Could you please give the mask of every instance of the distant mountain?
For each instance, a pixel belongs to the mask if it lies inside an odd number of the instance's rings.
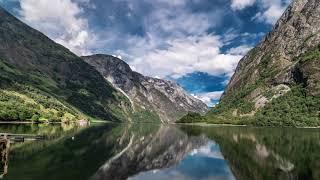
[[[131,115],[132,110],[129,100],[113,87],[101,76],[99,72],[61,45],[57,44],[41,33],[31,28],[14,17],[0,7],[0,120],[40,120],[66,121],[93,118],[114,121],[127,120]]]
[[[155,114],[163,122],[173,122],[189,112],[197,112],[203,114],[207,112],[208,108],[203,102],[187,94],[180,86],[173,82],[145,76],[133,71],[125,62],[115,57],[107,55],[95,55],[91,56],[83,57],[85,61],[95,67],[104,77],[106,79],[117,88],[121,90],[131,101],[132,107],[138,116],[144,114]]]
[[[211,122],[238,123],[252,123],[260,125],[309,126],[313,126],[320,125],[320,0],[295,0],[288,8],[276,24],[271,32],[253,49],[241,60],[231,80],[226,89],[219,106],[211,111],[208,115]]]

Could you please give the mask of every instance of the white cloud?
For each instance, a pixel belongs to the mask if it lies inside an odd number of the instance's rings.
[[[193,94],[194,97],[202,101],[206,104],[210,106],[213,106],[212,101],[215,101],[220,100],[221,97],[223,93],[223,91],[213,91],[215,92],[210,92],[197,94]]]
[[[285,0],[287,1],[279,0],[260,0],[259,3],[259,5],[261,10],[251,19],[255,20],[259,22],[265,22],[272,25],[276,23],[276,22],[281,16],[291,1],[292,0]]]
[[[255,2],[257,0],[232,0],[231,4],[231,8],[234,10],[241,10],[247,7],[252,6]]]
[[[94,53],[109,53],[114,54],[129,62],[130,66],[137,71],[146,75],[164,78],[169,76],[175,78],[198,71],[205,72],[215,76],[226,75],[231,77],[238,62],[249,48],[249,46],[243,45],[232,49],[225,53],[221,53],[221,48],[225,45],[229,44],[237,35],[232,30],[226,33],[222,36],[218,36],[213,34],[208,34],[208,29],[222,22],[222,18],[223,10],[217,10],[210,13],[192,12],[186,6],[186,0],[158,0],[152,1],[154,9],[150,10],[150,14],[141,21],[146,35],[140,36],[129,34],[124,34],[116,29],[103,29],[99,32],[92,33],[89,29],[87,19],[82,16],[83,11],[78,2],[85,3],[88,7],[90,4],[90,0],[81,0],[77,1],[67,0],[21,0],[21,15],[24,21],[43,32],[57,42],[65,46],[78,55],[85,55],[96,49],[100,51]],[[133,0],[129,0],[128,5],[133,14],[135,14],[134,10],[141,1]],[[105,52],[106,48],[112,52]]]
[[[201,34],[206,31],[210,27],[215,25],[211,22],[209,20],[208,14],[196,13],[191,13],[182,9],[178,10],[174,10],[168,7],[169,8],[163,8],[155,10],[151,15],[146,21],[146,25],[147,29],[150,33],[157,33],[166,36],[175,36],[188,35],[193,34],[191,35]],[[173,15],[173,11],[179,15],[175,16]]]
[[[264,22],[268,24],[275,24],[277,20],[278,20],[292,0],[232,0],[231,4],[231,8],[234,10],[242,10],[255,4],[257,4],[257,5],[260,10],[252,19],[253,20],[260,22]]]
[[[235,55],[239,55],[243,56],[247,54],[247,52],[253,48],[252,46],[244,45],[240,45],[242,46],[235,47],[228,50],[228,54]]]
[[[187,74],[198,71],[208,73],[215,76],[226,75],[231,76],[238,62],[242,57],[242,55],[223,54],[219,51],[223,44],[221,38],[218,36],[208,34],[210,35],[184,37],[183,39],[175,39],[167,42],[168,48],[162,49],[158,49],[148,52],[144,52],[145,54],[140,57],[135,58],[134,61],[130,62],[130,65],[135,67],[135,69],[144,74],[152,76],[159,76],[163,78],[169,76],[174,78],[178,78]],[[143,43],[143,46],[148,45]],[[139,42],[134,44],[140,44]]]
[[[20,13],[24,21],[35,28],[43,32],[51,38],[57,42],[65,46],[77,54],[80,55],[89,54],[87,47],[88,41],[91,39],[87,21],[86,19],[79,17],[82,11],[80,7],[77,4],[70,0],[21,0],[20,3],[21,9]]]
[[[119,34],[115,31],[110,32],[102,31],[94,49],[106,49],[113,48],[115,44],[121,43],[120,47],[112,51],[112,54],[120,55],[129,63],[132,68],[141,73],[153,77],[157,76],[163,78],[170,76],[172,78],[177,78],[196,71],[206,72],[212,75],[226,75],[231,76],[238,62],[242,56],[240,55],[225,54],[221,53],[221,48],[232,39],[219,36],[212,34],[208,34],[208,29],[215,26],[215,23],[219,23],[222,17],[219,10],[215,11],[210,14],[205,14],[197,12],[191,12],[184,8],[183,3],[180,3],[180,8],[176,9],[166,4],[166,0],[157,0],[156,2],[162,1],[162,3],[157,5],[155,9],[143,20],[145,35],[143,36]],[[103,47],[106,43],[108,47]],[[137,7],[136,3],[133,7]]]

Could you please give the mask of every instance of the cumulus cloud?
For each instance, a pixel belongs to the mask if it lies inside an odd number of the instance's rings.
[[[208,14],[198,13],[191,13],[183,9],[177,10],[174,11],[172,8],[168,7],[166,8],[161,8],[154,11],[152,13],[148,19],[146,19],[146,30],[152,33],[157,33],[163,36],[175,36],[196,35],[201,34],[205,32],[209,27],[214,26],[214,23],[210,23]],[[174,15],[173,12],[179,15],[177,16]]]
[[[168,48],[162,49],[157,49],[146,53],[140,57],[135,58],[130,64],[132,66],[141,73],[153,76],[167,77],[169,76],[175,79],[193,72],[205,72],[215,76],[226,75],[231,76],[239,60],[241,59],[242,55],[223,54],[219,51],[223,44],[221,38],[218,36],[208,34],[208,35],[186,37],[182,39],[175,39],[167,42]]]
[[[282,15],[286,8],[292,0],[232,0],[231,3],[231,8],[234,10],[242,10],[255,4],[256,4],[260,11],[256,13],[256,15],[251,19],[260,22],[264,22],[274,25],[281,15]]]
[[[255,2],[257,0],[232,0],[231,4],[231,8],[234,10],[241,10],[247,7],[252,6]]]
[[[222,53],[220,49],[232,39],[208,33],[208,30],[220,22],[222,12],[218,10],[211,13],[191,12],[185,8],[184,3],[179,3],[179,9],[173,8],[171,3],[167,4],[157,4],[157,8],[150,13],[144,22],[144,28],[146,35],[141,37],[134,35],[123,37],[123,42],[126,46],[125,50],[121,49],[116,50],[115,54],[119,54],[125,59],[127,59],[131,67],[141,73],[151,76],[164,78],[168,77],[176,79],[187,74],[195,72],[205,72],[217,76],[224,75],[231,76],[236,66],[242,55],[235,55]],[[157,2],[161,1],[162,3],[167,0],[157,0]],[[112,38],[107,42],[113,42]]]
[[[210,92],[197,94],[193,94],[194,97],[202,101],[208,105],[211,106],[215,105],[211,103],[214,101],[216,101],[220,100],[221,97],[223,93],[223,91],[213,91],[215,92]]]
[[[130,0],[111,0],[107,7],[101,7],[103,1],[77,0],[20,0],[20,15],[25,22],[43,32],[57,42],[67,47],[78,55],[85,55],[91,53],[103,53],[112,54],[128,62],[132,69],[149,76],[164,78],[177,79],[188,74],[196,72],[204,72],[214,76],[230,78],[239,61],[251,47],[247,42],[239,42],[242,36],[248,38],[252,33],[243,34],[232,28],[219,35],[215,34],[215,28],[224,23],[225,9],[218,7],[209,11],[194,11],[188,0],[156,0],[152,1]],[[219,99],[223,91],[209,92],[195,95],[208,104]],[[232,0],[232,10],[241,10],[262,0]],[[238,48],[231,45],[237,39]],[[96,18],[89,23],[86,18]],[[192,2],[199,4],[203,2],[193,0]],[[225,46],[233,47],[229,51]],[[142,6],[147,11],[142,11]],[[265,5],[264,9],[270,7]],[[117,8],[117,12],[112,11]]]
[[[144,28],[144,35],[140,36],[133,34],[124,34],[115,30],[103,30],[92,33],[89,27],[87,19],[82,15],[83,10],[80,5],[90,6],[90,0],[81,0],[77,1],[67,0],[20,0],[21,12],[22,19],[30,25],[43,32],[57,42],[65,46],[78,55],[85,55],[91,53],[93,49],[113,49],[110,53],[121,57],[129,63],[131,67],[141,73],[151,76],[164,78],[168,77],[173,78],[177,78],[196,71],[208,73],[217,76],[221,75],[230,77],[243,54],[235,51],[245,51],[246,46],[242,46],[226,53],[221,53],[221,48],[232,40],[233,36],[228,32],[224,37],[208,33],[208,30],[221,21],[221,16],[222,10],[218,10],[207,13],[190,11],[186,6],[187,0],[156,0],[151,2],[144,2],[133,0],[126,2],[130,14],[134,15],[140,12],[135,12],[135,8],[137,8],[143,3],[151,4],[148,16],[141,21]],[[121,41],[121,46],[117,47]],[[106,53],[101,50],[100,53]]]
[[[87,46],[90,36],[87,19],[79,17],[83,10],[78,6],[78,4],[70,0],[20,0],[20,5],[21,9],[20,14],[25,22],[37,29],[43,32],[51,38],[57,42],[65,46],[77,54],[80,55],[89,54]]]
[[[265,22],[271,24],[275,24],[277,20],[278,20],[285,10],[288,5],[291,1],[289,0],[285,1],[279,0],[261,0],[260,5],[260,7],[261,11],[256,14],[252,19],[257,21],[260,22]]]

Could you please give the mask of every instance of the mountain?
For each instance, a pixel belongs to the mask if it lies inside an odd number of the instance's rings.
[[[275,25],[272,31],[267,34],[265,38],[240,61],[234,75],[226,88],[220,104],[207,115],[212,122],[251,123],[262,125],[307,126],[315,126],[320,125],[320,19],[320,1],[316,0],[295,0],[287,9]]]
[[[173,82],[145,76],[133,71],[127,63],[113,56],[99,54],[97,55],[82,57],[85,61],[97,69],[104,77],[106,79],[117,88],[121,90],[130,100],[132,107],[138,116],[142,116],[144,114],[154,114],[163,122],[171,122],[180,118],[188,112],[197,112],[203,114],[207,112],[208,108],[203,102],[187,94],[180,86]]]
[[[23,23],[0,7],[0,120],[43,120],[66,121],[93,118],[98,119],[117,121],[128,119],[132,110],[128,99],[110,85],[100,74],[100,73],[77,56],[64,47],[51,40],[40,32],[35,30]]]

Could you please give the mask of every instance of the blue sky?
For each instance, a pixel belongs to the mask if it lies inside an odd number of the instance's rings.
[[[239,60],[262,39],[265,34],[271,30],[273,25],[287,7],[291,0],[0,0],[0,5],[31,26],[39,30],[57,42],[65,46],[78,55],[86,55],[98,53],[110,54],[125,60],[134,70],[149,76],[168,79],[176,81],[190,93],[201,99],[211,106],[218,101],[226,84],[232,75]]]

